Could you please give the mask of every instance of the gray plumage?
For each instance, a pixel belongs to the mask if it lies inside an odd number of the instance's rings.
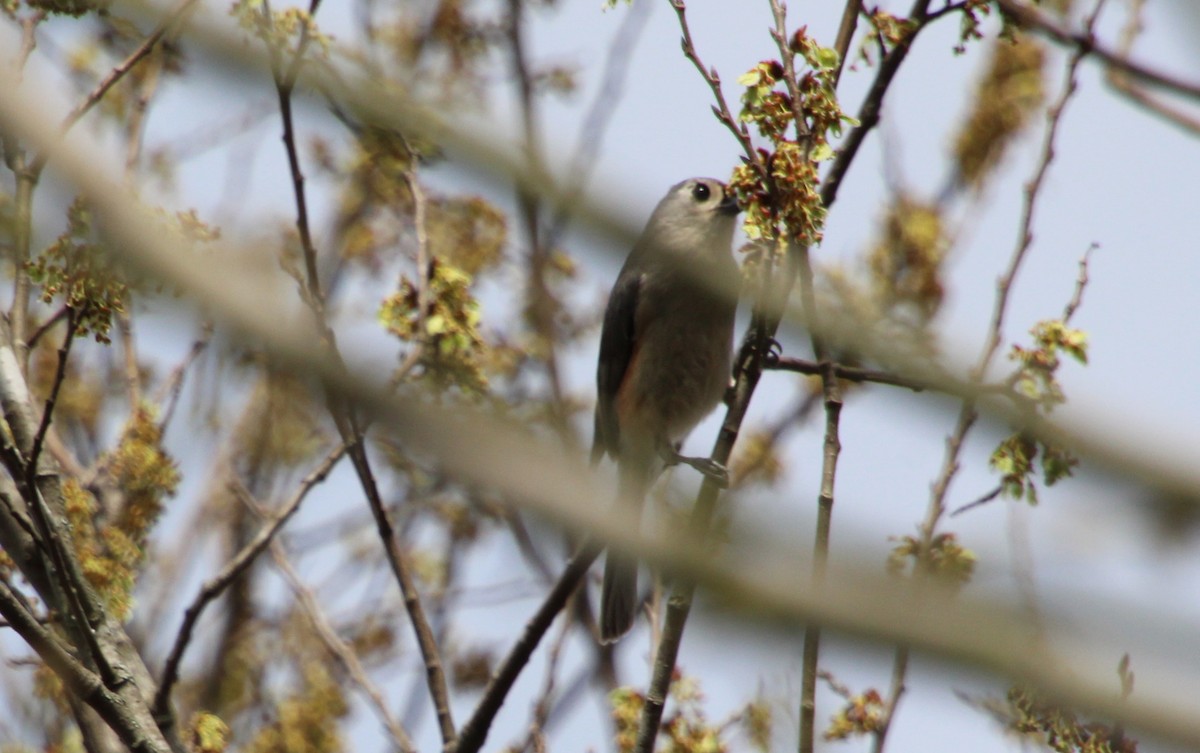
[[[697,177],[676,184],[658,204],[620,272],[609,298],[603,324],[597,373],[598,392],[592,460],[597,463],[606,453],[618,462],[621,499],[638,507],[627,512],[639,518],[645,493],[667,463],[685,462],[711,475],[725,472],[706,460],[680,457],[677,451],[685,437],[720,401],[730,380],[732,341],[739,273],[730,251],[738,206],[721,181]],[[630,558],[608,554],[601,597],[601,640],[611,643],[629,630],[637,610],[637,563]]]

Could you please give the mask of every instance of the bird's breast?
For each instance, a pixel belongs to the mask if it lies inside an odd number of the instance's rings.
[[[622,435],[633,440],[664,439],[672,443],[682,440],[720,401],[730,378],[734,304],[703,295],[656,295],[649,290],[639,323],[635,355],[618,396],[618,410]]]

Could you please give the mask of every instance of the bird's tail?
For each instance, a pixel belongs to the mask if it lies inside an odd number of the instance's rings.
[[[602,643],[613,643],[630,630],[638,611],[638,561],[634,558],[611,550],[607,555],[601,593],[600,622],[600,639]],[[645,454],[623,458],[618,463],[620,495],[617,502],[630,517],[630,523],[635,531],[639,529],[644,497],[656,470],[650,464],[641,462]]]
[[[600,641],[605,644],[614,642],[628,632],[632,626],[637,608],[637,575],[638,565],[636,560],[610,551],[606,559],[601,595],[600,622]]]

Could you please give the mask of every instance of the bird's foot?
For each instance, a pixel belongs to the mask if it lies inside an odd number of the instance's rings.
[[[767,337],[765,345],[765,352],[763,353],[764,363],[769,367],[773,366],[778,363],[779,359],[782,355],[783,349],[782,345],[778,340],[773,337]]]
[[[711,480],[721,489],[727,489],[730,485],[730,474],[725,466],[709,458],[689,457],[681,455],[673,448],[667,448],[664,452],[664,459],[668,466],[683,464],[690,466]]]

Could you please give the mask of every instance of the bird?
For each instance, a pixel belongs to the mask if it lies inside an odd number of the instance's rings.
[[[685,463],[726,486],[729,478],[724,467],[708,458],[686,458],[679,453],[683,440],[720,402],[730,383],[733,331],[740,274],[731,249],[738,204],[729,187],[713,178],[692,178],[674,184],[657,205],[623,265],[609,296],[602,325],[597,370],[597,395],[591,463],[595,467],[606,454],[617,462],[619,499],[630,507],[626,512],[639,522],[646,493],[665,466]],[[599,636],[602,643],[613,643],[631,629],[637,609],[637,560],[612,551],[607,555],[602,585]]]

